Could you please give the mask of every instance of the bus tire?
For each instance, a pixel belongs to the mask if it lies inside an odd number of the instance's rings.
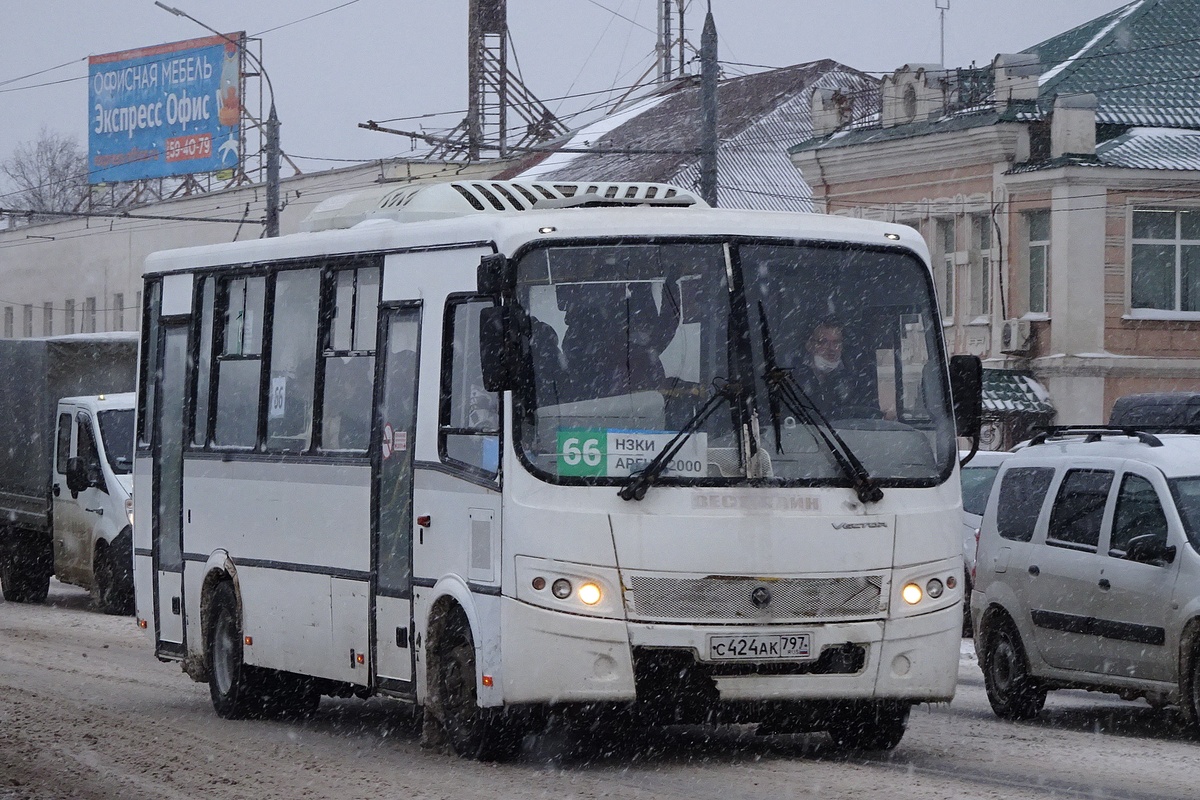
[[[131,561],[132,555],[128,547],[121,547],[121,536],[110,545],[98,541],[93,563],[93,570],[96,604],[103,613],[111,615],[129,615],[133,613],[133,593]]]
[[[1014,720],[1028,720],[1036,717],[1045,704],[1047,691],[1040,681],[1030,675],[1024,647],[1014,624],[1005,617],[993,614],[981,624],[982,630],[983,651],[980,655],[980,664],[984,677],[987,696],[995,714],[1002,719]]]
[[[237,598],[231,582],[224,581],[214,586],[207,635],[206,650],[211,700],[218,716],[224,719],[242,719],[262,714],[267,704],[258,671],[243,662],[242,629]]]
[[[827,730],[837,747],[853,750],[866,751],[884,751],[894,749],[902,739],[906,730],[911,708],[910,703],[890,701],[868,701],[853,706],[842,714],[836,715],[836,724]]]
[[[521,738],[516,731],[507,729],[501,709],[479,707],[476,680],[476,658],[468,620],[459,607],[449,611],[433,655],[432,710],[440,726],[444,739],[458,756],[481,761],[501,761],[513,757],[520,748]]]

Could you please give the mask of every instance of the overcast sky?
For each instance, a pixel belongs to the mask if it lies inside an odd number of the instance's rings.
[[[339,165],[322,159],[370,159],[409,153],[409,140],[356,128],[358,122],[431,114],[443,116],[389,123],[400,128],[449,129],[462,118],[466,104],[467,0],[169,0],[173,4],[216,29],[261,34],[263,58],[275,87],[283,148],[307,172]],[[204,29],[155,7],[152,0],[0,0],[0,159],[8,158],[18,142],[34,139],[43,125],[87,145],[87,56],[205,36]],[[931,0],[711,0],[726,75],[755,70],[738,64],[785,66],[829,57],[862,71],[885,72],[906,64],[939,61],[939,13]],[[657,0],[507,0],[510,37],[525,84],[559,114],[579,111],[585,99],[559,99],[631,85],[653,64]],[[954,67],[987,62],[999,52],[1015,52],[1125,4],[1127,0],[950,0],[945,20],[946,62]],[[705,4],[692,0],[686,23],[688,39],[698,46]]]

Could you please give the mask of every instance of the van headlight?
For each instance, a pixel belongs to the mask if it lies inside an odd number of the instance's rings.
[[[134,510],[133,501],[131,496],[127,496],[124,503],[125,511],[130,526],[132,527],[134,523]]]

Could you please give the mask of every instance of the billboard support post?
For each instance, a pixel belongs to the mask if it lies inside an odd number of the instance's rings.
[[[279,138],[279,122],[276,111],[273,85],[262,61],[247,48],[242,40],[230,38],[185,12],[156,0],[155,5],[174,15],[186,18],[235,45],[244,55],[255,63],[266,81],[271,97],[270,111],[266,127],[266,153],[267,169],[265,235],[269,237],[279,237],[279,213],[280,209],[279,194],[279,173],[281,152]]]

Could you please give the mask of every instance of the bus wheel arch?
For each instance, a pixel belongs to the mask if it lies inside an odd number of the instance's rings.
[[[502,708],[481,707],[478,703],[479,670],[478,665],[478,644],[472,624],[464,605],[451,595],[443,595],[434,602],[428,618],[424,651],[426,662],[426,693],[424,707],[423,743],[429,746],[447,745],[460,757],[486,761],[506,760],[516,754],[520,747],[521,735],[513,726]]]

